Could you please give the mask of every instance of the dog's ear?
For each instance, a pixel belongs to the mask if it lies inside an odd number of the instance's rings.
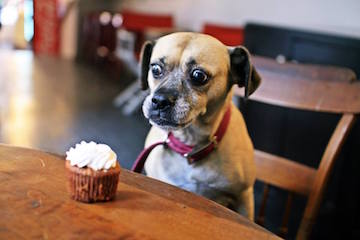
[[[254,92],[260,84],[261,78],[254,67],[250,61],[250,55],[247,49],[241,46],[235,47],[228,47],[230,58],[230,76],[234,84],[238,84],[239,87],[245,87],[245,99]]]
[[[155,41],[146,41],[143,45],[141,50],[140,59],[140,72],[141,86],[143,90],[146,90],[148,87],[148,80],[147,82],[148,73],[150,65],[150,60],[153,48],[155,44]]]

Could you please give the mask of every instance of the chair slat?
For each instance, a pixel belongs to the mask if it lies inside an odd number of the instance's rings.
[[[288,159],[284,158],[264,152],[259,150],[255,150],[255,161],[257,173],[256,174],[259,180],[283,189],[307,196],[311,191],[312,186],[315,178],[316,171],[315,169],[295,162]]]
[[[267,200],[268,198],[269,186],[268,184],[264,184],[263,194],[262,201],[260,206],[258,218],[256,219],[256,223],[260,225],[260,226],[264,226],[265,222],[265,212]]]
[[[291,208],[292,203],[294,195],[293,193],[289,192],[288,195],[286,204],[285,209],[283,216],[282,223],[279,230],[279,236],[283,238],[284,238],[287,236],[288,230],[288,224]]]

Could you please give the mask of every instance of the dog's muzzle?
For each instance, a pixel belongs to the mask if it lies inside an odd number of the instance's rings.
[[[155,92],[151,100],[151,105],[149,113],[149,117],[152,121],[158,125],[163,126],[168,126],[177,127],[178,123],[174,120],[173,115],[174,108],[177,98],[177,94],[169,91],[157,91],[159,92]]]

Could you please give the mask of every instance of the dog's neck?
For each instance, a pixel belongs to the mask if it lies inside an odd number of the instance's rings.
[[[230,92],[223,100],[219,101],[216,105],[217,105],[214,110],[207,111],[204,115],[199,116],[192,124],[185,128],[173,131],[173,135],[179,140],[185,144],[190,145],[195,145],[209,142],[209,137],[214,135],[217,129],[220,124],[227,109],[230,106],[232,98],[232,92]]]

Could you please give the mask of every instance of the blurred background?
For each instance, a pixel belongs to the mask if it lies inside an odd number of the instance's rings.
[[[356,0],[312,0],[294,1],[272,0],[265,1],[227,0],[223,1],[207,0],[190,1],[186,0],[106,0],[0,0],[0,143],[35,148],[63,155],[68,148],[81,140],[102,142],[111,146],[115,151],[122,166],[128,169],[142,148],[145,137],[150,126],[142,115],[140,106],[145,95],[139,88],[137,66],[142,42],[176,31],[195,31],[213,35],[227,45],[246,45],[252,54],[273,58],[280,62],[312,63],[348,67],[360,76],[360,2]],[[267,111],[262,104],[249,101],[241,107],[256,149],[264,149],[317,167],[324,148],[340,116],[319,114],[321,119],[325,119],[327,124],[314,120],[314,116],[307,112],[289,112],[277,107]],[[350,239],[360,239],[359,197],[360,193],[359,160],[360,128],[357,122],[334,169],[313,234],[314,239],[334,239],[346,236]],[[270,193],[269,218],[266,222],[266,228],[274,230],[281,220],[281,216],[277,212],[277,206],[284,205],[285,195],[279,188]],[[296,201],[297,207],[290,217],[289,239],[294,238],[304,207],[305,200],[300,197]],[[256,184],[256,195],[262,190],[261,184]],[[290,134],[288,129],[296,129],[295,133]],[[257,212],[260,200],[256,200]],[[318,143],[312,140],[321,137]]]

